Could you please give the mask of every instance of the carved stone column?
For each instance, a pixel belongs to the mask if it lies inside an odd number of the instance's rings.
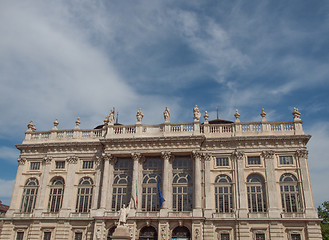
[[[48,196],[44,193],[48,192],[46,191],[47,185],[48,185],[50,180],[49,177],[50,165],[53,157],[45,156],[42,163],[43,166],[42,173],[39,184],[40,185],[39,189],[39,193],[37,199],[35,212],[35,216],[37,217],[41,217],[42,212],[46,209],[45,202],[46,201],[48,200]]]
[[[75,188],[74,187],[74,182],[76,174],[75,174],[77,167],[78,157],[76,156],[71,156],[66,159],[67,165],[67,176],[65,186],[64,194],[63,199],[62,208],[60,211],[60,217],[68,217],[71,211],[74,211],[74,207],[75,202],[71,199],[75,199],[77,192]]]
[[[235,199],[237,207],[237,216],[240,218],[247,218],[248,209],[247,202],[246,183],[245,185],[246,180],[244,172],[244,164],[245,166],[244,157],[244,152],[236,150],[237,151],[233,152],[232,157],[235,162],[236,168],[236,186],[237,186]]]
[[[163,203],[162,209],[160,211],[166,210],[166,214],[168,212],[167,210],[172,208],[171,202],[172,196],[170,193],[171,192],[170,190],[172,187],[172,164],[170,160],[172,156],[170,152],[162,152],[161,155],[163,160],[162,187],[162,191],[163,197],[165,200]]]
[[[22,198],[20,195],[21,188],[20,186],[25,184],[25,182],[21,182],[23,172],[25,167],[26,159],[22,157],[20,157],[17,159],[18,165],[17,172],[11,200],[10,205],[10,207],[6,214],[7,217],[11,217],[12,216],[14,212],[18,212],[20,207],[20,204],[22,200]]]
[[[204,189],[205,203],[205,217],[211,218],[210,217],[213,212],[211,202],[212,204],[212,198],[215,198],[209,193],[213,192],[211,190],[212,183],[211,185],[211,177],[210,179],[211,174],[210,172],[212,156],[208,153],[204,153],[206,154],[203,154],[204,164],[205,171],[204,176],[205,185]]]
[[[113,191],[114,173],[115,163],[116,165],[117,159],[117,158],[109,154],[107,154],[104,156],[104,160],[106,159],[108,160],[105,160],[109,162],[108,171],[108,180],[107,195],[105,207],[107,211],[108,210],[112,211],[112,207]]]
[[[193,216],[201,216],[202,214],[201,204],[202,202],[202,191],[201,181],[202,177],[201,172],[201,160],[202,154],[198,152],[194,151],[192,152],[192,156],[194,160],[194,201]]]
[[[314,207],[312,191],[311,186],[309,173],[307,160],[308,156],[308,151],[303,149],[304,150],[298,150],[296,153],[300,170],[300,174],[303,191],[301,191],[304,195],[304,204],[306,217],[317,218],[317,214]]]
[[[281,203],[277,200],[280,199],[278,192],[275,173],[274,152],[272,151],[263,151],[262,154],[265,164],[266,177],[268,197],[267,196],[268,202],[268,209],[269,217],[272,218],[280,218],[280,214],[281,212],[279,203]]]
[[[169,224],[167,221],[160,221],[158,227],[159,231],[158,232],[158,239],[161,240],[168,240],[170,235]]]
[[[136,196],[137,194],[136,189],[138,190],[138,185],[139,173],[141,161],[143,161],[143,156],[139,153],[132,153],[131,155],[134,163],[133,164],[133,168],[132,187],[132,198],[136,203]],[[138,202],[137,210],[141,210],[141,191],[142,190],[138,191]]]

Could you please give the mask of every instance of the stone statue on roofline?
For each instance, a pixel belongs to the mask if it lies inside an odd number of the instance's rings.
[[[163,112],[165,123],[169,123],[170,121],[170,110],[167,106],[164,112]]]
[[[139,111],[138,109],[136,116],[137,120],[137,124],[140,124],[142,120],[144,115],[139,107]]]
[[[115,113],[115,109],[113,108],[110,112],[108,121],[109,120],[108,124],[109,123],[111,125],[115,124],[114,123]]]
[[[194,121],[196,122],[200,120],[201,114],[196,104],[195,107],[193,109]]]

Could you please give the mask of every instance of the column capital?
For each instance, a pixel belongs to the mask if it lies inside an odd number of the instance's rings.
[[[307,158],[308,156],[308,151],[304,149],[301,149],[296,151],[296,156],[299,158]]]
[[[70,156],[66,158],[66,160],[68,163],[69,164],[76,164],[78,162],[79,158],[75,155],[74,156]]]
[[[133,153],[131,153],[132,159],[135,161],[137,161],[141,163],[144,163],[146,159],[145,158],[141,153],[137,152]]]
[[[26,159],[26,158],[19,157],[18,159],[17,157],[17,163],[18,161],[19,165],[25,165]]]
[[[210,161],[212,158],[212,154],[207,152],[206,152],[202,154],[203,159],[206,161]]]
[[[170,160],[172,157],[172,153],[169,151],[165,151],[161,152],[161,157],[165,160],[171,161]]]
[[[203,154],[201,152],[197,151],[192,151],[192,157],[193,159],[197,159],[201,158]]]
[[[232,154],[232,157],[237,160],[243,160],[244,156],[244,152],[239,150],[235,150]]]
[[[102,158],[104,162],[107,161],[108,161],[113,164],[115,164],[117,160],[117,158],[110,153],[102,153],[101,159]]]
[[[274,151],[270,150],[266,151],[262,151],[262,153],[261,154],[264,159],[273,159],[274,157]]]
[[[51,164],[52,158],[51,156],[45,156],[43,159],[43,164],[48,164],[46,165]]]

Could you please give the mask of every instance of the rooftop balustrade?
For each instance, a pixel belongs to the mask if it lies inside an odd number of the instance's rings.
[[[135,138],[156,137],[168,137],[191,136],[197,136],[216,137],[220,138],[240,136],[293,135],[300,135],[304,134],[301,122],[269,122],[248,122],[244,123],[238,122],[226,124],[213,124],[196,122],[186,123],[167,123],[156,125],[146,125],[142,124],[130,125],[106,125],[101,129],[92,129],[90,130],[77,128],[68,130],[59,130],[55,129],[48,131],[36,131],[30,130],[26,131],[24,143],[50,142],[73,141],[95,141],[101,139]]]

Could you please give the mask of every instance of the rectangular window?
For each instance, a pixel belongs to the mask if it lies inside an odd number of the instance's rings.
[[[301,240],[301,235],[299,234],[291,234],[291,239],[294,240]]]
[[[24,234],[24,232],[17,232],[16,239],[17,240],[23,240]]]
[[[229,160],[226,156],[225,158],[216,158],[216,166],[229,166]]]
[[[51,240],[51,232],[44,232],[44,235],[43,240]]]
[[[257,233],[256,236],[256,240],[265,240],[265,234],[263,233]]]
[[[81,168],[86,169],[93,169],[94,161],[83,161],[83,167]]]
[[[259,155],[258,157],[248,157],[248,165],[260,165],[261,163]]]
[[[289,165],[293,164],[293,160],[292,156],[280,156],[280,164],[283,165]]]
[[[56,169],[65,169],[65,161],[56,161]]]
[[[230,238],[229,233],[221,233],[220,237],[221,235],[220,240],[230,240]]]
[[[77,232],[76,231],[74,240],[82,240],[82,233],[81,232]]]
[[[30,165],[30,170],[39,170],[40,168],[40,162],[31,162]]]

